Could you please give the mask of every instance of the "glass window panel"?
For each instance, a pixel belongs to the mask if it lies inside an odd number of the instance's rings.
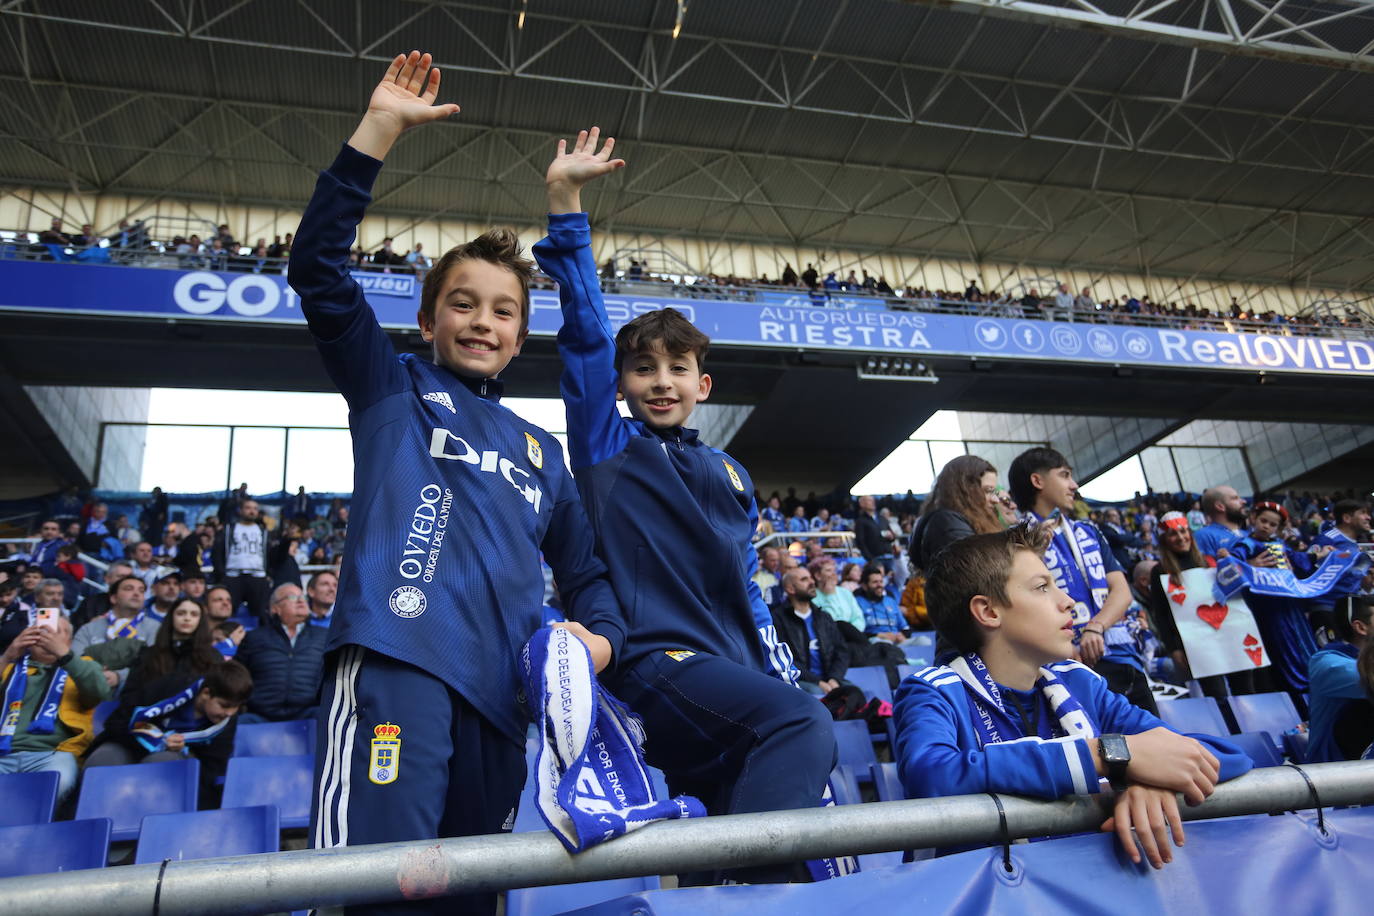
[[[146,443],[139,490],[148,491],[157,485],[165,492],[193,493],[224,490],[228,457],[229,429],[225,427],[149,426],[146,430]]]
[[[296,488],[304,486],[308,492],[351,492],[353,488],[353,456],[350,432],[346,429],[291,429],[286,465],[287,485],[289,492],[295,492]],[[276,486],[281,486],[279,477]]]
[[[934,478],[926,441],[908,440],[900,445],[850,489],[853,495],[904,493],[908,488],[919,494],[927,492]]]
[[[246,482],[250,493],[259,494],[273,493],[282,489],[282,475],[285,458],[285,430],[280,428],[259,428],[237,427],[234,432],[230,476],[233,487]]]
[[[964,442],[930,441],[930,446],[932,465],[937,477],[940,470],[952,459],[966,454]]]

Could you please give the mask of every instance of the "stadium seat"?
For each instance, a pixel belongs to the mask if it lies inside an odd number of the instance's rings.
[[[105,867],[111,835],[111,822],[109,818],[99,818],[5,827],[0,828],[0,878]]]
[[[878,762],[874,752],[867,724],[859,719],[834,722],[834,730],[838,751],[838,762],[851,768],[858,783],[869,783],[872,779],[871,765]]]
[[[98,736],[103,732],[105,724],[110,714],[119,706],[119,700],[108,700],[97,705],[93,711],[92,722],[92,733]]]
[[[307,719],[279,722],[239,724],[236,731],[234,756],[295,756],[315,753],[316,742],[316,720]]]
[[[891,703],[893,698],[886,667],[881,666],[850,667],[846,675],[846,680],[863,690],[866,697],[875,698]]]
[[[308,827],[312,802],[314,754],[272,757],[234,757],[229,760],[221,808],[234,808],[273,805],[279,810],[280,827],[287,829]]]
[[[116,843],[137,838],[142,819],[147,815],[196,811],[200,763],[193,757],[178,761],[87,768],[84,773],[76,813],[76,819],[109,818],[112,823],[110,839]]]
[[[46,824],[52,820],[59,783],[59,775],[56,771],[0,774],[0,827],[40,824]]]
[[[830,783],[834,800],[836,805],[848,805],[861,803],[862,799],[854,773],[853,769],[848,765],[841,763],[834,768],[830,775]]]
[[[931,645],[918,645],[909,643],[900,647],[911,665],[918,669],[923,667],[927,667],[933,664],[935,647]]]
[[[905,794],[899,778],[897,763],[879,763],[872,765],[871,770],[879,801],[896,801],[905,799]]]
[[[1227,736],[1230,730],[1226,726],[1225,720],[1215,699],[1211,697],[1194,698],[1188,697],[1158,703],[1160,718],[1172,728],[1180,732],[1218,736]]]
[[[148,816],[144,818],[139,835],[134,864],[155,863],[170,859],[174,861],[273,852],[279,851],[279,815],[275,805],[266,805]]]
[[[1274,692],[1239,696],[1232,696],[1229,700],[1241,732],[1267,732],[1275,741],[1276,748],[1282,750],[1282,735],[1301,724],[1301,718],[1287,693]]]
[[[1282,737],[1284,751],[1291,762],[1301,764],[1307,762],[1308,748],[1310,736],[1308,730],[1285,732]]]
[[[661,889],[660,879],[656,876],[618,879],[542,887],[513,889],[507,892],[505,912],[508,916],[553,916],[644,891]]]
[[[1283,759],[1276,749],[1276,745],[1270,733],[1262,732],[1244,732],[1228,737],[1230,741],[1236,745],[1250,757],[1256,767],[1266,767],[1279,766],[1283,764]]]

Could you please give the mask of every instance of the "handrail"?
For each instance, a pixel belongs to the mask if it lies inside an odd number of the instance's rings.
[[[853,531],[844,530],[837,531],[780,532],[776,531],[757,540],[752,543],[753,548],[758,550],[768,546],[772,546],[775,542],[782,543],[798,539],[825,539],[837,537],[850,541],[856,536]],[[824,548],[827,552],[847,550],[849,548]]]
[[[997,802],[987,794],[667,821],[646,827],[573,856],[546,831],[287,852],[85,870],[0,880],[0,915],[42,913],[46,916],[86,916],[96,900],[101,916],[132,916],[158,912],[233,914],[433,898],[457,894],[719,868],[777,864],[834,855],[995,843],[1003,837]],[[1374,762],[1344,762],[1305,766],[1306,777],[1292,766],[1259,769],[1218,787],[1209,799],[1197,807],[1180,806],[1185,821],[1312,808],[1314,794],[1327,806],[1374,803]],[[1055,836],[1097,829],[1109,812],[1109,794],[1044,801],[1000,795],[1010,837]]]

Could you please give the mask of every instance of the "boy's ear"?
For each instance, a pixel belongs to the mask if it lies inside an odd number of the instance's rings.
[[[708,400],[712,387],[712,377],[707,373],[701,373],[699,380],[699,389],[697,401],[700,402]]]
[[[417,311],[417,323],[420,329],[422,337],[426,342],[433,342],[434,336],[433,320],[422,309]]]
[[[1038,472],[1034,472],[1029,475],[1029,480],[1033,488],[1038,491],[1044,488],[1045,482],[1044,476]]]
[[[1003,620],[1001,612],[994,606],[988,597],[981,595],[975,595],[969,601],[969,611],[975,622],[981,627],[987,629],[999,629]]]

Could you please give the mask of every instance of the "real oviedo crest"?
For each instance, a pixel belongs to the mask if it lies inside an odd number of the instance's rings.
[[[722,462],[728,474],[731,483],[737,491],[744,492],[744,486],[736,470],[731,463],[722,459]]]
[[[401,747],[399,736],[401,730],[400,726],[387,722],[374,728],[374,737],[371,741],[371,753],[369,767],[369,779],[373,784],[386,785],[397,780]]]
[[[542,469],[543,459],[542,452],[542,448],[537,440],[529,432],[524,433],[527,443],[527,455],[531,464],[537,469]]]

